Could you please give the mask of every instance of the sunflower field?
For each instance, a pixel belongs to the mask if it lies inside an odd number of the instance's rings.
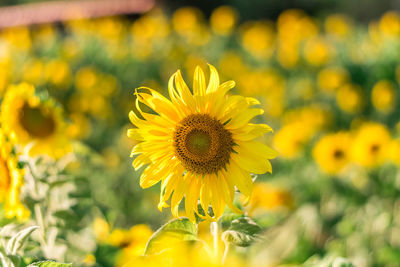
[[[240,11],[232,6],[218,6],[208,16],[196,7],[184,6],[173,11],[160,5],[143,14],[67,20],[61,22],[1,28],[0,34],[0,267],[36,266],[43,267],[93,266],[99,267],[172,266],[217,266],[258,267],[287,266],[351,267],[400,266],[400,12],[386,11],[378,18],[362,23],[348,15],[333,13],[314,17],[299,9],[286,9],[274,20],[241,20]]]

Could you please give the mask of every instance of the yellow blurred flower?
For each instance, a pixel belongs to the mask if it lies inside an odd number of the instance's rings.
[[[89,119],[84,114],[77,112],[73,113],[72,112],[69,116],[70,122],[66,130],[66,133],[70,138],[75,139],[81,139],[85,138],[89,136],[91,132],[91,124]]]
[[[389,11],[383,15],[379,23],[379,28],[382,33],[386,36],[399,36],[400,32],[400,17],[398,13],[394,11]]]
[[[319,66],[323,65],[327,63],[333,58],[334,54],[334,47],[326,40],[320,37],[315,37],[317,38],[311,38],[305,43],[304,50],[304,55],[306,60],[312,65]]]
[[[237,22],[238,18],[238,14],[237,10],[232,7],[228,6],[221,6],[213,10],[213,11],[211,15],[210,20],[211,27],[215,33],[219,34],[224,35],[230,34],[233,30]]]
[[[284,125],[275,135],[273,139],[273,146],[279,153],[281,157],[290,159],[295,158],[299,156],[303,149],[305,144],[308,143],[311,137],[310,130],[306,127],[300,123],[289,123],[291,124]]]
[[[130,261],[126,262],[125,267],[141,266],[156,267],[172,266],[181,267],[191,266],[196,267],[202,267],[206,266],[215,267],[221,267],[225,266],[236,267],[241,267],[245,266],[245,262],[240,258],[234,254],[229,254],[224,263],[221,260],[221,256],[213,254],[207,246],[201,242],[189,243],[191,242],[180,242],[178,243],[172,243],[170,246],[166,245],[164,250],[159,253],[141,257],[132,257]]]
[[[90,67],[84,67],[80,69],[79,69],[75,77],[75,85],[77,89],[82,91],[83,92],[91,92],[94,88],[98,80],[98,73],[94,68]]]
[[[122,252],[117,259],[116,266],[122,266],[138,256],[142,256],[145,250],[146,245],[148,241],[153,233],[149,226],[143,224],[139,224],[132,227],[127,233],[123,243],[119,244],[124,248]]]
[[[340,67],[329,67],[321,70],[318,74],[318,84],[321,89],[326,92],[331,92],[335,91],[341,86],[348,81],[349,75],[346,69],[344,69]]]
[[[343,14],[332,14],[327,17],[325,21],[325,29],[328,34],[330,34],[339,39],[343,39],[347,37],[351,33],[353,25],[352,24],[351,19],[347,16]]]
[[[289,209],[293,208],[294,204],[294,200],[292,195],[289,191],[279,188],[273,186],[267,183],[255,183],[254,190],[246,209],[251,216],[269,211],[275,211],[283,209]]]
[[[29,51],[32,45],[32,41],[30,32],[28,27],[25,27],[21,26],[19,27],[4,29],[0,32],[0,39],[3,39],[10,44],[13,50],[17,50],[25,51],[25,52]]]
[[[44,80],[43,71],[44,73],[44,65],[42,61],[38,59],[31,59],[26,63],[24,64],[22,72],[22,77],[24,81],[31,83],[35,85],[40,85]]]
[[[375,108],[379,111],[383,113],[387,113],[392,111],[395,105],[396,93],[394,84],[391,82],[386,80],[382,80],[375,84],[372,90],[371,97],[372,103]]]
[[[11,85],[7,91],[1,109],[1,118],[2,126],[7,134],[18,144],[26,145],[30,144],[30,155],[46,154],[52,157],[58,158],[71,151],[71,145],[65,134],[66,125],[62,117],[62,109],[54,103],[52,99],[44,100],[35,95],[35,87],[26,83],[22,83],[17,85]]]
[[[233,79],[233,78],[237,79],[241,74],[245,72],[246,68],[246,66],[244,65],[242,57],[236,51],[232,50],[230,50],[223,54],[220,59],[219,64],[221,74],[224,78]]]
[[[365,123],[358,130],[352,143],[352,159],[357,163],[362,166],[369,167],[375,167],[383,163],[387,159],[388,155],[388,146],[391,142],[391,138],[390,134],[388,130],[384,125],[377,123]]]
[[[363,100],[361,88],[357,85],[349,83],[347,83],[339,88],[337,92],[336,98],[338,106],[344,111],[348,113],[355,113],[360,111],[363,105]]]
[[[350,160],[350,147],[351,141],[350,134],[345,132],[340,132],[338,133],[330,134],[326,135],[319,140],[315,146],[313,150],[313,156],[315,160],[323,171],[329,174],[338,174],[349,164]]]
[[[65,88],[69,85],[71,77],[71,72],[68,63],[62,60],[58,59],[55,59],[50,61],[45,65],[44,69],[44,73],[45,79],[51,83],[51,84],[56,86],[59,88]]]
[[[210,34],[208,29],[204,23],[204,18],[202,13],[199,9],[192,7],[182,7],[175,11],[172,18],[172,24],[174,29],[177,33],[183,37],[190,43],[196,45],[203,45],[209,42],[210,38]]]
[[[23,178],[23,170],[18,165],[18,161],[17,157],[13,151],[13,145],[2,129],[0,127],[0,202],[4,203],[4,207],[5,217],[10,218],[16,217],[20,220],[23,220],[29,217],[30,213],[28,209],[24,207],[20,200],[20,192],[24,181]]]
[[[131,32],[135,42],[142,43],[146,43],[149,41],[160,41],[160,39],[165,38],[169,34],[170,30],[170,25],[168,20],[165,16],[161,10],[157,9],[149,13],[142,16],[133,22],[131,28]]]
[[[400,165],[400,139],[394,139],[396,140],[392,140],[389,145],[389,159],[393,162],[398,165]]]
[[[266,21],[256,21],[254,22],[248,22],[242,25],[241,29],[242,41],[243,47],[255,57],[257,58],[261,58],[265,59],[269,58],[272,54],[274,50],[275,38],[275,34],[272,22]]]
[[[98,217],[96,217],[94,221],[94,225],[93,226],[94,228],[94,232],[97,240],[102,243],[107,242],[109,235],[110,231],[110,227],[108,223],[102,218]]]
[[[299,52],[300,42],[311,37],[315,36],[318,32],[318,28],[315,22],[304,13],[303,11],[294,9],[290,9],[281,13],[278,19],[277,24],[278,39],[277,42],[277,59],[280,64],[285,68],[291,68],[297,65],[299,58]]]

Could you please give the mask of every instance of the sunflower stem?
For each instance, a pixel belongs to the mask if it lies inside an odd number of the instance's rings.
[[[224,253],[222,259],[222,264],[225,264],[226,259],[229,252],[230,246],[228,242],[225,242],[225,246]]]
[[[210,226],[210,230],[213,237],[214,252],[214,256],[217,257],[218,255],[219,237],[219,231],[218,222],[211,222]]]

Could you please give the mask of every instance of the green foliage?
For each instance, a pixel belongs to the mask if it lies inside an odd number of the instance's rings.
[[[256,240],[260,239],[260,235],[261,227],[256,224],[251,218],[247,217],[242,217],[235,219],[231,222],[231,226],[222,234],[222,238],[224,242],[228,244],[232,244],[236,246],[245,247],[249,246]]]
[[[148,242],[145,249],[145,255],[149,255],[161,253],[162,251],[167,250],[171,247],[179,244],[183,242],[192,242],[198,240],[197,235],[197,229],[196,225],[191,222],[186,218],[181,219],[176,219],[172,220],[164,225],[159,229],[155,232]]]
[[[40,261],[42,262],[37,262],[30,265],[27,267],[72,267],[72,264],[70,263],[60,263],[53,261]]]

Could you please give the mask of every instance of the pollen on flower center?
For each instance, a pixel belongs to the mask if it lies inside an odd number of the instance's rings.
[[[183,119],[177,126],[174,133],[174,144],[176,157],[181,161],[186,170],[192,172],[200,174],[209,174],[216,173],[223,168],[229,163],[230,157],[234,143],[232,138],[232,134],[217,120],[206,114],[192,114]]]
[[[44,114],[43,110],[37,107],[31,107],[27,104],[24,104],[19,115],[19,120],[24,129],[28,132],[31,136],[39,138],[45,138],[49,136],[54,132],[55,128],[55,121],[51,115]]]

